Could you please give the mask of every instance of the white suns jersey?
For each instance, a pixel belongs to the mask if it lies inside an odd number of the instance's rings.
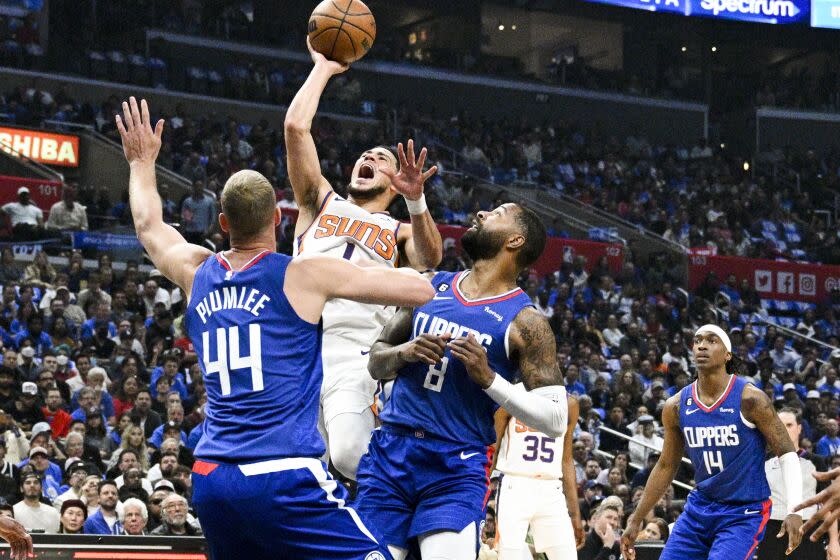
[[[309,228],[294,240],[294,256],[320,254],[343,258],[357,264],[375,263],[396,268],[398,261],[397,232],[401,223],[385,213],[371,213],[332,192],[322,200],[318,214]],[[322,314],[325,339],[340,339],[338,344],[324,345],[331,357],[338,361],[344,358],[360,358],[360,351],[367,351],[397,308],[370,304],[365,304],[339,299],[334,299],[327,302]],[[330,367],[325,353],[325,369]]]
[[[550,437],[543,433],[530,428],[512,416],[500,444],[499,455],[496,469],[505,474],[545,479],[562,479],[562,464],[565,432],[556,438]],[[550,398],[561,405],[564,427],[568,421],[568,403],[565,387],[559,387],[557,395],[551,395]],[[514,390],[522,392],[526,390],[522,382],[514,385]]]

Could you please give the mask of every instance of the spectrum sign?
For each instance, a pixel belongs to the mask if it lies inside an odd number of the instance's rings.
[[[592,2],[656,12],[676,13],[686,16],[695,16],[770,24],[808,23],[810,14],[811,0],[587,0]],[[836,3],[840,6],[840,0],[828,0]],[[816,2],[823,0],[812,0]]]

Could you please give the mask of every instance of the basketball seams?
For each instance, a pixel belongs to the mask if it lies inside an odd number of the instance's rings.
[[[323,34],[329,31],[333,31],[339,29],[335,27],[329,27],[329,28],[322,30],[310,38],[310,41],[314,41]]]
[[[349,10],[354,0],[349,0],[347,10],[341,10],[335,2],[335,0],[330,0],[335,8],[344,14],[344,16],[341,20],[337,32],[330,50],[330,54],[328,58],[333,58],[338,39],[341,34],[342,28],[344,24]],[[353,42],[351,36],[351,45]],[[355,55],[355,46],[353,46],[354,50]]]
[[[342,19],[332,15],[318,12],[312,14],[312,17],[322,17],[331,19],[342,22],[362,32],[368,36],[372,41],[375,40],[375,36],[365,29],[364,28],[345,19]],[[360,15],[373,15],[369,12]],[[354,14],[348,14],[355,16]]]
[[[343,32],[347,37],[350,44],[353,50],[354,59],[356,57],[357,51],[353,38],[347,30],[342,30],[344,29],[339,28],[339,33],[336,35],[340,35]]]

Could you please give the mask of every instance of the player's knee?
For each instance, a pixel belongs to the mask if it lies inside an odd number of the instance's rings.
[[[345,441],[339,444],[333,444],[330,448],[330,459],[335,469],[346,477],[355,480],[360,458],[364,451],[364,447],[352,444],[356,442]]]

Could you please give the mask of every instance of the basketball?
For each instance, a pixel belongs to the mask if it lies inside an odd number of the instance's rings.
[[[309,19],[308,34],[312,47],[329,59],[346,64],[359,60],[371,49],[376,36],[376,21],[369,8],[359,0],[324,0],[315,9]]]

